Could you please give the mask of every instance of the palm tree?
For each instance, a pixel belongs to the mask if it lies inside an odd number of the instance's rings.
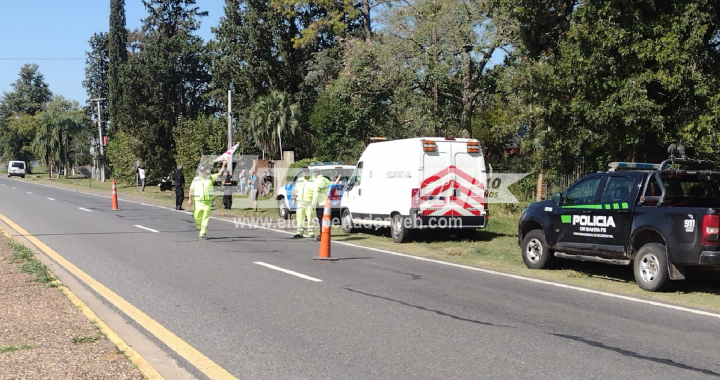
[[[287,93],[274,90],[267,95],[259,97],[252,106],[250,116],[250,131],[256,144],[263,152],[268,151],[273,151],[277,148],[279,149],[280,159],[282,159],[282,137],[283,131],[293,135],[298,124],[299,104],[295,103],[291,104],[291,98]]]

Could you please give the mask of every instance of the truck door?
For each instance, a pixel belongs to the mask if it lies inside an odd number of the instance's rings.
[[[612,246],[612,252],[616,253],[627,246],[631,228],[633,216],[633,210],[635,206],[640,186],[640,177],[617,174],[613,174],[607,180],[603,197],[603,215],[607,216],[607,222],[612,221],[613,227],[608,227],[606,235],[610,237],[603,236],[595,239],[599,244],[604,244]]]
[[[483,156],[480,152],[479,146],[472,146],[467,143],[461,142],[450,144],[452,148],[454,171],[453,175],[454,185],[454,196],[450,199],[453,203],[453,216],[479,217],[483,214],[487,204],[485,197],[485,192],[487,180]],[[484,220],[478,219],[477,223],[484,226]]]
[[[342,206],[348,208],[350,211],[353,219],[364,219],[367,215],[367,210],[364,209],[362,195],[362,182],[363,162],[359,162],[349,180],[346,190],[342,199]]]
[[[566,191],[560,206],[553,211],[553,227],[558,237],[557,242],[558,250],[579,251],[586,250],[595,241],[592,235],[599,232],[589,232],[588,228],[594,231],[594,228],[606,228],[604,219],[597,219],[595,214],[603,208],[600,199],[604,182],[606,178],[603,174],[596,174],[582,179],[574,184]],[[598,224],[604,224],[599,227]]]
[[[423,155],[421,181],[419,193],[420,197],[420,210],[423,216],[431,216],[436,217],[453,215],[452,207],[449,206],[450,200],[450,196],[454,196],[454,187],[455,181],[451,158],[452,160],[451,144],[443,142],[425,140],[423,143]]]

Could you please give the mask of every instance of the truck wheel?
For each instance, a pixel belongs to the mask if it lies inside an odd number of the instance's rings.
[[[286,220],[290,218],[290,211],[285,202],[284,198],[277,200],[277,205],[279,217]]]
[[[410,231],[406,227],[404,223],[405,218],[398,214],[393,216],[391,224],[391,232],[394,243],[403,243],[408,241],[410,236]]]
[[[634,261],[634,274],[636,281],[640,288],[649,291],[658,291],[663,289],[669,283],[669,275],[667,262],[666,247],[658,243],[649,243],[644,245],[639,249]]]
[[[551,268],[556,259],[552,252],[548,248],[543,230],[538,229],[528,232],[523,239],[521,246],[523,260],[527,268],[532,269],[544,269]]]
[[[344,233],[349,234],[356,232],[356,230],[353,225],[352,217],[350,211],[347,209],[345,209],[342,214],[341,225],[342,225],[342,229]]]

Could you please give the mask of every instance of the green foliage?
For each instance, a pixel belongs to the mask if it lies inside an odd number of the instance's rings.
[[[101,116],[104,125],[107,125],[110,113],[108,108],[109,78],[109,53],[108,46],[109,40],[108,33],[94,33],[89,41],[90,51],[86,52],[85,66],[85,78],[82,83],[90,100],[93,99],[106,98],[100,102],[101,108]],[[94,116],[96,115],[95,103],[91,102],[88,106],[87,113]]]
[[[376,1],[364,0],[360,2],[352,0],[344,0],[340,1],[332,0],[270,0],[270,4],[280,11],[289,16],[296,14],[307,9],[317,8],[319,16],[314,18],[301,32],[300,36],[293,38],[294,47],[298,48],[307,46],[320,38],[322,34],[327,33],[343,36],[350,35],[357,26],[359,20],[364,24],[365,40],[370,41],[372,37],[372,30],[370,14],[370,9],[380,3],[389,3],[389,1]]]
[[[291,98],[287,93],[276,91],[271,91],[268,95],[259,97],[253,105],[251,110],[249,127],[250,133],[258,147],[272,156],[275,149],[278,149],[278,157],[282,158],[282,142],[283,134],[288,135],[294,134],[298,124],[299,108],[299,104],[293,103]]]
[[[199,164],[200,160],[203,155],[220,155],[227,148],[227,129],[223,128],[227,122],[225,119],[217,118],[210,116],[201,116],[196,119],[183,121],[177,126],[175,131],[176,151],[175,160],[178,165],[182,165],[188,170],[195,170]]]
[[[137,138],[127,133],[121,131],[114,134],[113,138],[109,140],[107,151],[107,155],[113,166],[112,175],[117,181],[128,184],[135,184],[135,175],[136,163],[139,159],[137,153],[142,142]],[[148,175],[152,174],[148,171]]]
[[[125,4],[125,0],[110,0],[110,8],[109,31],[107,38],[108,71],[107,92],[99,97],[106,98],[109,112],[109,117],[113,124],[119,126],[123,124],[124,118],[124,112],[129,110],[127,102],[129,95],[126,90],[128,83],[133,78],[127,77],[126,66],[128,59],[127,45],[128,37],[126,27]],[[97,46],[93,46],[93,61],[97,63],[103,62],[102,56],[102,43],[100,42]],[[91,68],[91,72],[96,74],[102,70],[102,64]],[[98,54],[94,54],[97,47],[98,49]],[[96,82],[97,85],[103,82]]]
[[[13,89],[10,93],[5,92],[0,103],[0,116],[8,118],[10,115],[24,113],[33,116],[44,108],[46,103],[52,98],[52,93],[44,79],[44,75],[39,72],[39,66],[36,64],[26,64],[21,67],[18,80],[10,85]]]
[[[33,281],[43,284],[43,287],[57,287],[58,285],[55,278],[47,267],[35,258],[35,253],[27,247],[15,241],[9,241],[8,244],[13,251],[12,261],[21,264],[20,271],[22,273],[33,274],[37,276]]]

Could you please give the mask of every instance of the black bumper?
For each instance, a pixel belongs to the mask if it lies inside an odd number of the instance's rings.
[[[720,251],[703,251],[700,255],[699,260],[699,264],[702,265],[720,266]]]
[[[444,229],[448,228],[453,229],[459,228],[478,229],[485,228],[487,220],[485,216],[472,217],[464,216],[423,216],[415,215],[415,219],[413,221],[414,228],[422,229],[427,228],[433,228]]]

